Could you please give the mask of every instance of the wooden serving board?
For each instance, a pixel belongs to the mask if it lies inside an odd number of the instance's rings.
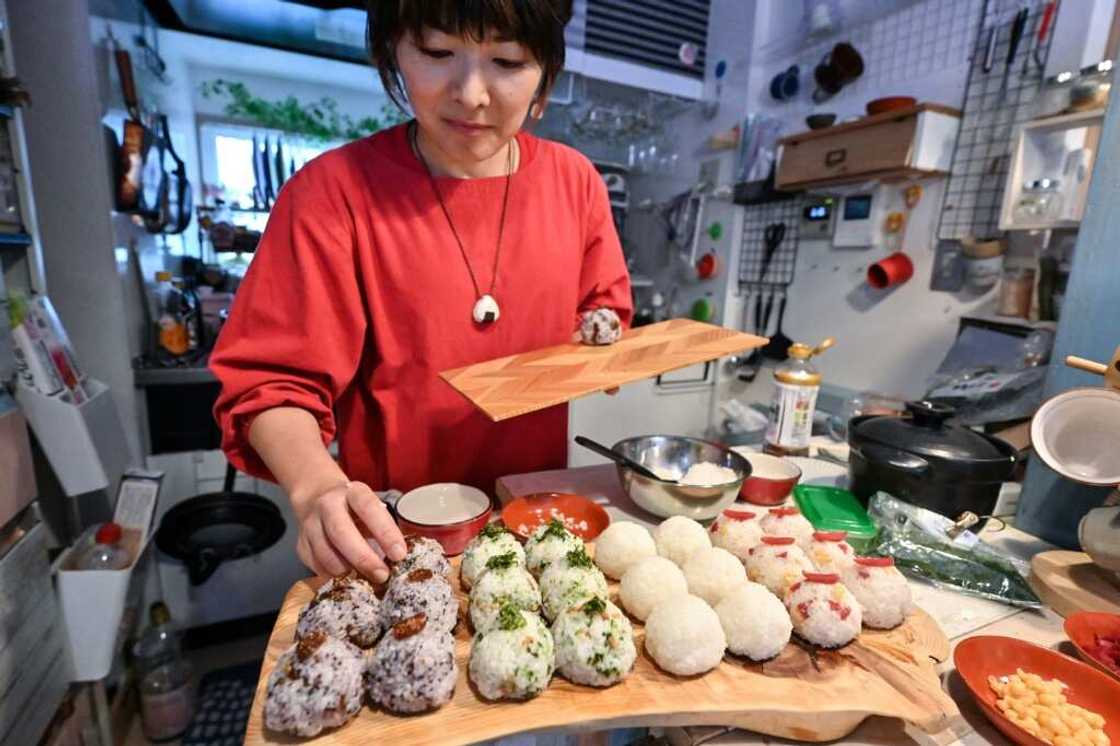
[[[852,732],[870,714],[901,718],[933,734],[944,730],[960,715],[955,703],[941,688],[936,665],[949,658],[949,642],[934,620],[920,609],[899,628],[885,632],[865,630],[857,640],[838,651],[818,651],[792,641],[776,659],[761,665],[727,655],[719,667],[703,675],[681,679],[658,668],[642,647],[644,631],[640,623],[633,625],[640,656],[627,680],[604,690],[571,684],[557,675],[544,693],[528,702],[487,702],[478,696],[466,678],[471,639],[464,612],[456,633],[456,655],[461,676],[451,703],[425,715],[397,716],[365,706],[351,723],[313,739],[318,743],[361,744],[472,744],[517,733],[560,729],[589,731],[621,727],[727,725],[805,741],[831,741]],[[268,645],[246,733],[245,744],[297,743],[301,740],[263,729],[263,706],[267,681],[278,657],[292,644],[298,614],[324,580],[313,578],[295,584],[285,598]],[[453,558],[453,584],[465,613],[466,599],[458,584],[459,558]],[[617,604],[617,583],[611,583],[611,595]]]
[[[1031,561],[1031,586],[1043,601],[1064,617],[1080,611],[1090,611],[1120,614],[1120,583],[1110,578],[1107,571],[1093,563],[1089,555],[1082,552],[1055,550],[1036,554]]]
[[[567,402],[582,396],[765,345],[768,339],[717,326],[687,319],[675,319],[626,331],[619,342],[605,346],[566,344],[484,362],[440,373],[441,377],[496,422]]]

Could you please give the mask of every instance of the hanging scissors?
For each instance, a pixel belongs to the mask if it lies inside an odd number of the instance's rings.
[[[758,278],[759,283],[764,281],[773,257],[784,239],[786,232],[786,225],[783,223],[770,223],[764,230],[763,236],[764,242],[764,253]]]

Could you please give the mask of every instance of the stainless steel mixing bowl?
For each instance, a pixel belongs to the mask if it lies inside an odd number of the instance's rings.
[[[653,470],[660,468],[673,469],[683,474],[695,463],[709,462],[732,469],[736,474],[736,479],[728,483],[705,486],[688,486],[643,476],[622,465],[616,466],[623,489],[637,505],[654,514],[663,517],[680,515],[699,520],[712,519],[737,498],[743,482],[751,474],[751,465],[743,456],[717,444],[698,439],[677,436],[653,435],[625,439],[615,444],[612,449]]]

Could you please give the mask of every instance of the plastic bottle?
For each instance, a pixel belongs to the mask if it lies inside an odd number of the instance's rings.
[[[193,706],[193,692],[190,666],[182,657],[178,632],[172,623],[167,605],[160,601],[150,606],[150,625],[133,647],[139,685],[141,712],[144,734],[151,741],[163,741],[177,738],[186,730],[191,721]]]
[[[128,551],[119,545],[122,534],[121,526],[112,522],[107,522],[100,526],[94,537],[94,543],[86,550],[77,563],[78,570],[119,570],[127,568],[131,562],[131,557]]]
[[[833,338],[827,338],[814,348],[802,343],[793,343],[788,350],[789,360],[774,371],[775,387],[763,449],[765,453],[781,456],[808,456],[814,411],[822,377],[811,362],[811,358],[829,348],[836,342]]]
[[[157,288],[157,296],[159,300],[157,319],[159,348],[177,358],[189,351],[189,340],[186,326],[181,316],[183,303],[181,290],[173,284],[171,272],[156,272]]]

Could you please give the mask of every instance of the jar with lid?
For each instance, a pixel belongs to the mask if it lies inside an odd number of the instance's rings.
[[[815,347],[802,343],[793,343],[788,350],[789,360],[774,371],[775,387],[763,449],[765,453],[781,456],[808,456],[814,411],[822,378],[821,374],[812,363],[811,358],[834,345],[835,339],[827,338]]]
[[[997,310],[998,315],[1017,317],[1027,319],[1030,315],[1035,282],[1035,272],[1033,268],[1018,266],[1009,266],[1004,269],[1000,288]]]
[[[1041,178],[1025,182],[1014,209],[1014,218],[1016,223],[1030,223],[1047,222],[1059,219],[1063,203],[1060,180],[1047,178]]]

